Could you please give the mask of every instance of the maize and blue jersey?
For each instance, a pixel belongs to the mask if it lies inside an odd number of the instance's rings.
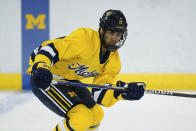
[[[97,84],[102,85],[108,83],[110,83],[114,85],[116,76],[119,74],[121,66],[120,59],[119,55],[117,51],[113,52],[106,52],[105,57],[102,56],[100,39],[98,31],[88,28],[79,28],[71,33],[69,36],[59,38],[43,42],[40,47],[37,47],[33,52],[30,57],[30,67],[27,71],[28,74],[30,74],[32,69],[33,64],[37,62],[45,62],[50,68],[50,70],[53,75],[55,79],[60,80],[58,79],[75,80],[81,80],[85,78],[93,77],[93,84]],[[113,94],[114,94],[114,90],[100,90],[96,91],[93,91],[93,95],[95,100],[100,104],[107,106],[111,106],[121,98],[115,98]]]

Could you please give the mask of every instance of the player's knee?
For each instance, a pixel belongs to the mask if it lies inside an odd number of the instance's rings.
[[[88,128],[89,129],[85,131],[98,131],[99,129],[100,124],[96,124],[98,125],[94,125]]]
[[[84,130],[88,129],[91,125],[93,121],[93,116],[90,109],[85,106],[81,104],[80,104],[76,106],[71,109],[67,114],[67,115],[69,119],[69,125],[72,129],[77,131]]]
[[[96,104],[96,106],[95,106],[91,109],[93,117],[93,122],[89,128],[87,129],[90,130],[94,130],[94,131],[98,129],[103,118],[104,114],[102,107],[100,105]]]
[[[99,124],[102,120],[104,116],[104,113],[102,107],[99,105],[97,104],[92,108],[91,109],[93,116],[93,122],[91,126],[94,126],[99,125]]]
[[[82,131],[88,129],[91,123],[91,119],[90,121],[89,117],[82,116],[77,119],[70,119],[69,121],[70,127],[74,130],[78,131]]]

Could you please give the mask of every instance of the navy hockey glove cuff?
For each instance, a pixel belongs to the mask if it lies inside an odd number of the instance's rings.
[[[43,62],[37,62],[39,63],[35,63],[33,66],[31,74],[31,81],[32,83],[35,87],[44,89],[48,88],[52,80],[52,75],[50,71],[48,66]]]
[[[120,81],[118,81],[116,85],[120,87],[122,87],[126,88],[126,91],[124,92],[120,92],[122,97],[127,100],[137,100],[141,99],[141,98],[144,94],[144,88],[146,87],[145,83],[141,82],[137,82],[127,83]]]

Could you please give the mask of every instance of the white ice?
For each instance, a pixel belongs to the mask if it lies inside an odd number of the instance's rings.
[[[141,100],[137,101],[122,101],[118,102],[115,106],[108,108],[104,108],[105,114],[104,118],[101,124],[100,131],[196,131],[196,125],[194,125],[196,122],[196,98],[186,98],[170,96],[162,96],[149,94],[145,94],[145,96]],[[52,112],[42,105],[36,97],[29,91],[25,92],[1,91],[0,94],[0,131],[50,131],[54,128],[57,123],[63,119]]]

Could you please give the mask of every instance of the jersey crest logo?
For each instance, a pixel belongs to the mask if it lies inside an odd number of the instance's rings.
[[[91,68],[85,65],[82,65],[78,63],[75,64],[70,65],[67,67],[71,70],[75,70],[75,72],[77,75],[85,77],[85,78],[92,77],[99,75],[96,70],[91,71],[93,72],[88,72],[88,69]]]

